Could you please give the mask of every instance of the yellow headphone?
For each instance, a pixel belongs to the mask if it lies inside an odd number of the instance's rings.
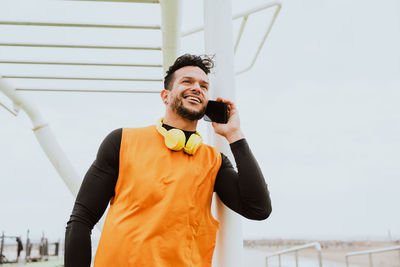
[[[195,153],[202,143],[202,138],[198,132],[195,133],[190,136],[187,142],[186,141],[186,137],[183,131],[175,128],[168,130],[162,126],[163,118],[162,118],[156,123],[156,128],[159,133],[164,136],[165,145],[170,149],[175,151],[179,151],[183,148],[186,153],[190,155],[196,154]],[[185,143],[186,142],[186,146]]]

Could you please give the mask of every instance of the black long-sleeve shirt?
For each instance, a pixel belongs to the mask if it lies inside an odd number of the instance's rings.
[[[122,129],[117,129],[110,133],[102,143],[98,151],[96,159],[86,173],[74,205],[71,217],[67,224],[65,242],[65,267],[89,267],[91,260],[91,230],[104,213],[110,200],[115,194],[114,190],[117,182],[119,170],[119,156],[122,134]],[[262,220],[268,217],[272,209],[268,190],[261,171],[245,139],[242,139],[230,144],[237,166],[238,172],[236,172],[228,158],[221,152],[222,162],[215,181],[214,190],[226,206],[245,217],[254,220]],[[184,132],[187,137],[194,132]],[[168,129],[173,128],[167,125],[162,125]]]

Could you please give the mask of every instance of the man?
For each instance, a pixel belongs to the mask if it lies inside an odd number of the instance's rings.
[[[19,260],[20,254],[23,249],[23,245],[20,237],[16,237],[17,247],[17,261]]]
[[[214,63],[210,58],[185,54],[177,59],[167,72],[164,81],[164,89],[161,93],[161,98],[166,107],[165,117],[152,126],[141,128],[130,128],[118,129],[109,134],[100,146],[96,159],[86,174],[79,192],[66,230],[65,259],[65,267],[89,267],[91,260],[91,247],[90,234],[91,230],[101,217],[110,201],[110,206],[96,254],[94,267],[128,267],[132,266],[177,267],[189,266],[210,267],[215,244],[218,222],[211,216],[211,203],[213,191],[217,193],[222,201],[231,209],[249,219],[262,220],[269,216],[271,209],[269,193],[260,169],[249,148],[240,127],[239,115],[233,102],[220,98],[216,100],[228,103],[229,115],[228,124],[213,123],[215,132],[225,137],[230,144],[238,169],[237,173],[227,157],[210,146],[203,144],[200,135],[196,132],[197,122],[203,117],[208,100],[209,81],[207,76]]]

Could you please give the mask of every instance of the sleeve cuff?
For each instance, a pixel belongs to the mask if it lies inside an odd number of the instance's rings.
[[[248,144],[245,138],[243,138],[241,139],[236,141],[230,144],[231,151],[232,150],[234,150],[248,145]]]

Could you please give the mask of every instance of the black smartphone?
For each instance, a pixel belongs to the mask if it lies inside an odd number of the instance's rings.
[[[220,102],[212,100],[209,100],[206,109],[204,117],[204,120],[210,122],[215,122],[224,124],[228,122],[228,107],[227,103]]]

